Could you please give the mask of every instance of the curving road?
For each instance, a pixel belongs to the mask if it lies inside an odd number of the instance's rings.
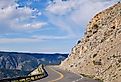
[[[46,66],[45,69],[47,71],[48,75],[47,77],[33,82],[98,82],[98,81],[87,78],[82,77],[76,74],[69,72],[63,70],[58,68],[57,66]]]

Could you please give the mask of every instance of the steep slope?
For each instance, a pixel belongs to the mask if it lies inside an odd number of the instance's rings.
[[[104,80],[104,82],[121,82],[121,3],[118,3],[113,6],[97,14],[89,23],[83,39],[79,41],[78,41],[77,45],[73,48],[71,53],[67,59],[63,62],[62,61],[61,67],[65,69],[70,70],[74,72],[79,74],[83,74],[88,75],[94,78],[98,78]]]

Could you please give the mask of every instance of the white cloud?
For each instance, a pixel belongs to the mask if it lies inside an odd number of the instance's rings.
[[[0,0],[0,8],[5,8],[11,5],[15,5],[15,0]]]
[[[75,36],[75,35],[79,35],[79,38],[82,34],[81,33],[82,30],[83,32],[88,22],[95,14],[110,6],[114,4],[118,1],[120,0],[69,0],[65,1],[59,0],[54,0],[53,2],[49,3],[49,5],[46,9],[46,15],[48,18],[50,23],[51,23],[56,26],[62,28],[60,29],[67,31],[69,35],[71,34]],[[80,36],[79,34],[80,32]],[[81,27],[83,28],[80,28]]]
[[[0,42],[1,44],[6,43],[4,44],[9,43],[22,43],[25,42],[23,43],[30,42],[37,42],[38,40],[37,39],[29,38],[12,38],[14,39],[10,38],[0,38]]]
[[[68,32],[66,33],[72,36],[75,36],[72,30],[70,29],[71,25],[72,24],[69,24],[65,21],[68,19],[61,17],[59,17],[50,13],[48,14],[49,13],[45,14],[49,17],[48,21],[52,24],[56,26],[57,27],[61,27],[61,28],[64,32]]]
[[[32,37],[26,38],[28,37],[22,38],[17,37],[19,38],[2,38],[4,37],[0,38],[0,44],[13,43],[27,43],[32,42],[30,43],[35,42],[39,42],[51,40],[57,40],[70,39],[74,38],[76,37],[68,36],[45,36],[39,35],[41,36],[37,35],[33,35]]]
[[[49,3],[51,4],[47,7],[46,11],[47,10],[52,13],[59,15],[63,15],[67,12],[71,11],[71,7],[72,8],[76,5],[75,2],[69,1],[67,1],[55,0],[54,3]]]
[[[36,16],[40,16],[41,14],[41,12],[36,9],[32,9],[28,7],[19,7],[18,8],[19,4],[15,3],[15,0],[0,0],[0,28],[4,30],[0,31],[0,33],[5,33],[18,31],[22,31],[29,30],[38,29],[44,26],[45,25],[47,24],[45,22],[37,21],[35,23],[36,17]]]
[[[34,38],[35,38],[39,40],[52,40],[56,39],[54,40],[65,39],[70,39],[75,38],[75,37],[67,35],[68,36],[55,36],[47,35],[49,36],[44,36],[40,35],[42,36],[36,35],[31,37]]]
[[[11,21],[10,24],[11,28],[12,26],[14,30],[22,31],[25,30],[29,30],[38,29],[44,26],[45,25],[47,24],[43,22],[39,22],[27,23],[19,23],[15,21]]]

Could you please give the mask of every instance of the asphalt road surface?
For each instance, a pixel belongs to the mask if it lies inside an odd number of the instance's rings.
[[[63,69],[60,69],[56,66],[46,66],[45,68],[46,72],[47,70],[48,76],[42,79],[35,81],[33,82],[98,82],[98,81],[83,77],[80,76],[71,72],[62,70]]]

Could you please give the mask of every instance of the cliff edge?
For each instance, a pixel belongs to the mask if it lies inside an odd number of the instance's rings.
[[[79,74],[84,74],[92,77],[96,79],[97,77],[105,82],[121,82],[121,3],[118,3],[113,6],[99,13],[95,16],[92,19],[87,26],[87,29],[83,38],[79,41],[78,42],[75,47],[72,48],[72,52],[71,53],[67,59],[61,63],[61,67],[68,70],[72,71]]]

